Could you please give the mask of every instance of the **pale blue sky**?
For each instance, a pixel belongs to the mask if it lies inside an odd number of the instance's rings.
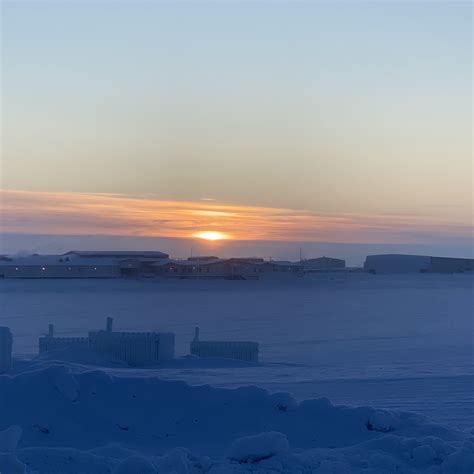
[[[132,195],[150,195],[165,199],[197,200],[207,196],[221,202],[303,209],[318,212],[409,214],[431,216],[443,222],[472,223],[471,107],[472,103],[472,8],[470,2],[327,2],[85,2],[3,2],[2,7],[2,98],[3,126],[1,187],[8,189],[121,193]]]

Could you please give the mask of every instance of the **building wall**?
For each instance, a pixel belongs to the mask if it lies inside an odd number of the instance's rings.
[[[227,261],[223,262],[204,263],[194,262],[191,264],[170,263],[158,266],[155,271],[157,275],[174,278],[200,278],[204,279],[209,278],[232,278],[236,277],[249,278],[258,278],[259,267],[248,263],[232,262]]]
[[[436,257],[409,255],[376,255],[372,256],[368,256],[364,265],[365,270],[372,273],[415,273],[424,272],[435,273],[457,273],[461,272],[474,271],[474,259],[470,259],[443,257]]]
[[[368,272],[373,273],[417,273],[425,271],[430,267],[430,257],[425,256],[405,255],[375,255],[367,257],[363,268]]]
[[[105,354],[121,360],[132,366],[141,367],[154,364],[174,358],[174,334],[168,333],[135,333],[103,331],[89,333],[90,349],[95,352]]]
[[[13,340],[12,335],[8,327],[0,327],[0,374],[7,372],[10,370],[12,363],[12,348]]]
[[[62,349],[70,348],[89,349],[89,338],[85,337],[60,337],[44,336],[39,338],[39,353],[41,354],[45,352]]]
[[[255,362],[258,361],[259,349],[258,343],[252,342],[222,341],[192,341],[190,345],[190,354],[200,357],[217,358],[225,358],[242,360]]]
[[[172,333],[159,333],[160,342],[159,347],[159,362],[173,359],[175,354],[175,335]]]
[[[322,258],[317,258],[305,260],[302,263],[305,270],[324,270],[341,269],[345,268],[346,264],[345,265],[345,260],[333,258],[325,257],[320,257]]]
[[[121,276],[119,265],[102,266],[102,265],[95,266],[83,265],[24,265],[19,264],[18,266],[12,265],[0,265],[0,277],[9,278],[116,278]]]
[[[430,265],[427,271],[434,273],[456,273],[474,271],[474,259],[449,258],[443,257],[431,257]]]

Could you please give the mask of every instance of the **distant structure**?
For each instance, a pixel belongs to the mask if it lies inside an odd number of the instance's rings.
[[[81,278],[118,278],[126,276],[154,276],[151,268],[152,264],[158,261],[168,260],[168,255],[162,252],[148,251],[71,251],[61,255],[36,255],[21,257],[0,259],[0,278]]]
[[[174,358],[175,337],[173,333],[145,332],[116,332],[112,331],[113,319],[108,317],[105,330],[90,332],[88,337],[54,337],[54,325],[49,325],[48,335],[39,338],[39,350],[40,354],[48,351],[67,348],[76,348],[89,350],[93,352],[110,356],[123,361],[132,366],[141,367],[152,365]]]
[[[392,273],[461,273],[474,271],[474,259],[462,258],[440,257],[393,254],[386,254],[384,255],[375,255],[367,256],[364,266],[365,271],[375,274]]]
[[[165,259],[170,258],[168,254],[158,251],[80,251],[75,250],[67,252],[63,256],[75,256],[83,258],[89,258],[98,259],[100,258],[115,259],[138,258],[143,259]]]
[[[89,346],[92,351],[108,355],[121,360],[132,366],[142,367],[149,365],[154,365],[174,358],[175,337],[173,333],[143,332],[145,333],[129,332],[112,332],[112,318],[107,318],[107,327],[105,331],[89,332]]]
[[[112,259],[90,259],[87,262],[81,259],[67,256],[45,255],[34,255],[32,256],[15,258],[5,262],[0,262],[0,277],[9,278],[116,278],[120,276],[120,266],[118,262]]]
[[[12,346],[13,342],[12,335],[8,327],[0,327],[0,374],[6,373],[11,369],[12,363]]]
[[[338,270],[342,270],[346,268],[346,264],[345,260],[335,258],[325,257],[321,257],[317,258],[314,258],[302,260],[302,265],[305,273],[312,272],[318,272]]]
[[[190,344],[190,354],[200,357],[236,359],[251,362],[258,362],[259,356],[259,347],[258,343],[254,342],[226,341],[203,341],[199,340],[199,328],[196,326],[194,339]]]
[[[160,251],[87,251],[73,250],[60,255],[35,255],[19,257],[0,256],[0,278],[68,279],[91,278],[150,278],[209,279],[246,280],[273,279],[303,277],[305,273],[335,271],[345,270],[345,260],[323,257],[304,260],[296,262],[291,261],[267,260],[255,257],[220,258],[216,256],[192,256],[185,260],[170,259],[168,254]]]
[[[48,334],[39,338],[39,354],[55,350],[70,348],[81,349],[89,349],[89,337],[55,337],[54,332],[54,325],[49,323],[48,330]]]
[[[430,257],[430,265],[427,271],[434,273],[455,273],[470,272],[474,271],[474,259],[459,258],[441,257]]]
[[[285,273],[291,276],[302,276],[301,267],[299,263],[292,262],[266,261],[261,258],[234,258],[222,259],[215,257],[192,257],[185,260],[172,260],[154,263],[153,266],[156,275],[168,278],[193,279],[217,279],[240,280],[256,280],[271,273]]]

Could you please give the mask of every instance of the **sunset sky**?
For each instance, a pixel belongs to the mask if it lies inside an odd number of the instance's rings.
[[[1,208],[4,250],[16,251],[11,235],[89,236],[107,236],[112,247],[119,237],[197,239],[202,232],[213,232],[229,241],[282,242],[329,242],[347,244],[436,244],[444,254],[467,254],[472,242],[472,7],[470,2],[114,2],[2,2],[2,109]],[[258,253],[259,245],[245,251]]]

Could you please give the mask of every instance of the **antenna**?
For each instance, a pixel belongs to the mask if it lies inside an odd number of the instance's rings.
[[[111,317],[107,317],[106,320],[106,331],[108,332],[112,332],[113,322],[113,318]]]

